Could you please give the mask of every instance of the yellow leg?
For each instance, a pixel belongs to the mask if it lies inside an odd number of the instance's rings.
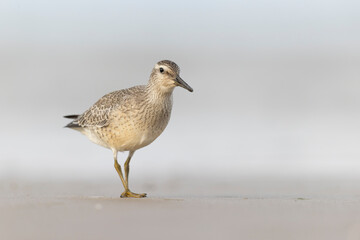
[[[132,156],[133,156],[134,152],[131,151],[126,161],[124,166],[125,170],[125,179],[124,179],[121,168],[117,161],[117,151],[113,150],[114,158],[114,166],[122,182],[125,189],[125,190],[121,195],[122,198],[130,197],[137,198],[141,198],[146,197],[146,193],[139,194],[131,192],[129,189],[128,184],[129,166],[130,161]]]
[[[130,165],[130,161],[134,153],[133,151],[130,151],[126,161],[124,165],[125,173],[125,180],[127,188],[128,188],[129,184],[128,181],[129,181],[128,177],[130,168],[129,163]]]
[[[124,179],[121,168],[122,167],[118,164],[117,159],[117,151],[113,150],[114,160],[114,166],[122,182],[125,189],[127,189],[127,185],[125,180]]]
[[[124,165],[125,173],[125,178],[126,186],[125,190],[121,195],[121,197],[126,197],[141,198],[146,197],[146,193],[139,194],[131,192],[129,189],[129,177],[128,179],[129,175],[130,165],[130,161],[134,153],[134,151],[130,151],[127,159]]]

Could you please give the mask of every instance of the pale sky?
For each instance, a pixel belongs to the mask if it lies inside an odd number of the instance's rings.
[[[360,40],[360,1],[327,1],[323,0],[307,1],[298,0],[294,1],[277,0],[273,1],[258,0],[254,1],[154,1],[62,1],[58,0],[48,1],[33,0],[5,1],[0,2],[0,9],[1,45],[23,44],[62,45],[102,45],[135,46],[140,45],[159,46],[219,47],[232,48],[236,47],[256,49],[309,47],[358,49]]]
[[[165,132],[151,145],[137,152],[134,157],[134,175],[143,176],[202,175],[239,176],[243,174],[304,175],[359,176],[360,168],[360,80],[360,1],[279,1],[110,1],[76,1],[2,0],[0,4],[0,108],[0,177],[28,176],[33,177],[101,177],[116,176],[113,168],[111,152],[93,144],[79,133],[62,128],[68,121],[61,116],[69,114],[81,114],[99,98],[108,92],[146,83],[152,68],[158,60],[169,59],[179,64],[182,76],[195,90],[191,94],[181,89],[175,89],[172,118]]]

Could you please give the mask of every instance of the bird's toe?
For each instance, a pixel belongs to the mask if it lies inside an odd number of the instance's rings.
[[[143,198],[147,196],[147,194],[146,193],[142,193],[140,194],[134,193],[130,191],[124,191],[121,195],[120,197],[123,198]]]

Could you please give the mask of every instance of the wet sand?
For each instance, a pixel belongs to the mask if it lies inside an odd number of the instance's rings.
[[[39,239],[60,239],[192,239],[324,239],[329,240],[334,239],[360,239],[360,191],[353,180],[323,180],[313,181],[254,179],[219,183],[198,181],[183,181],[175,180],[160,184],[141,184],[140,181],[133,184],[137,192],[145,191],[149,193],[149,197],[145,199],[120,199],[121,188],[117,181],[105,181],[101,182],[81,181],[26,182],[17,180],[2,181],[0,185],[0,239]]]

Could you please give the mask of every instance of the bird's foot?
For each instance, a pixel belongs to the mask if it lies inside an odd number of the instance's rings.
[[[128,190],[129,191],[124,191],[121,195],[120,197],[123,198],[142,198],[146,197],[147,194],[145,193],[140,194],[134,193]]]

